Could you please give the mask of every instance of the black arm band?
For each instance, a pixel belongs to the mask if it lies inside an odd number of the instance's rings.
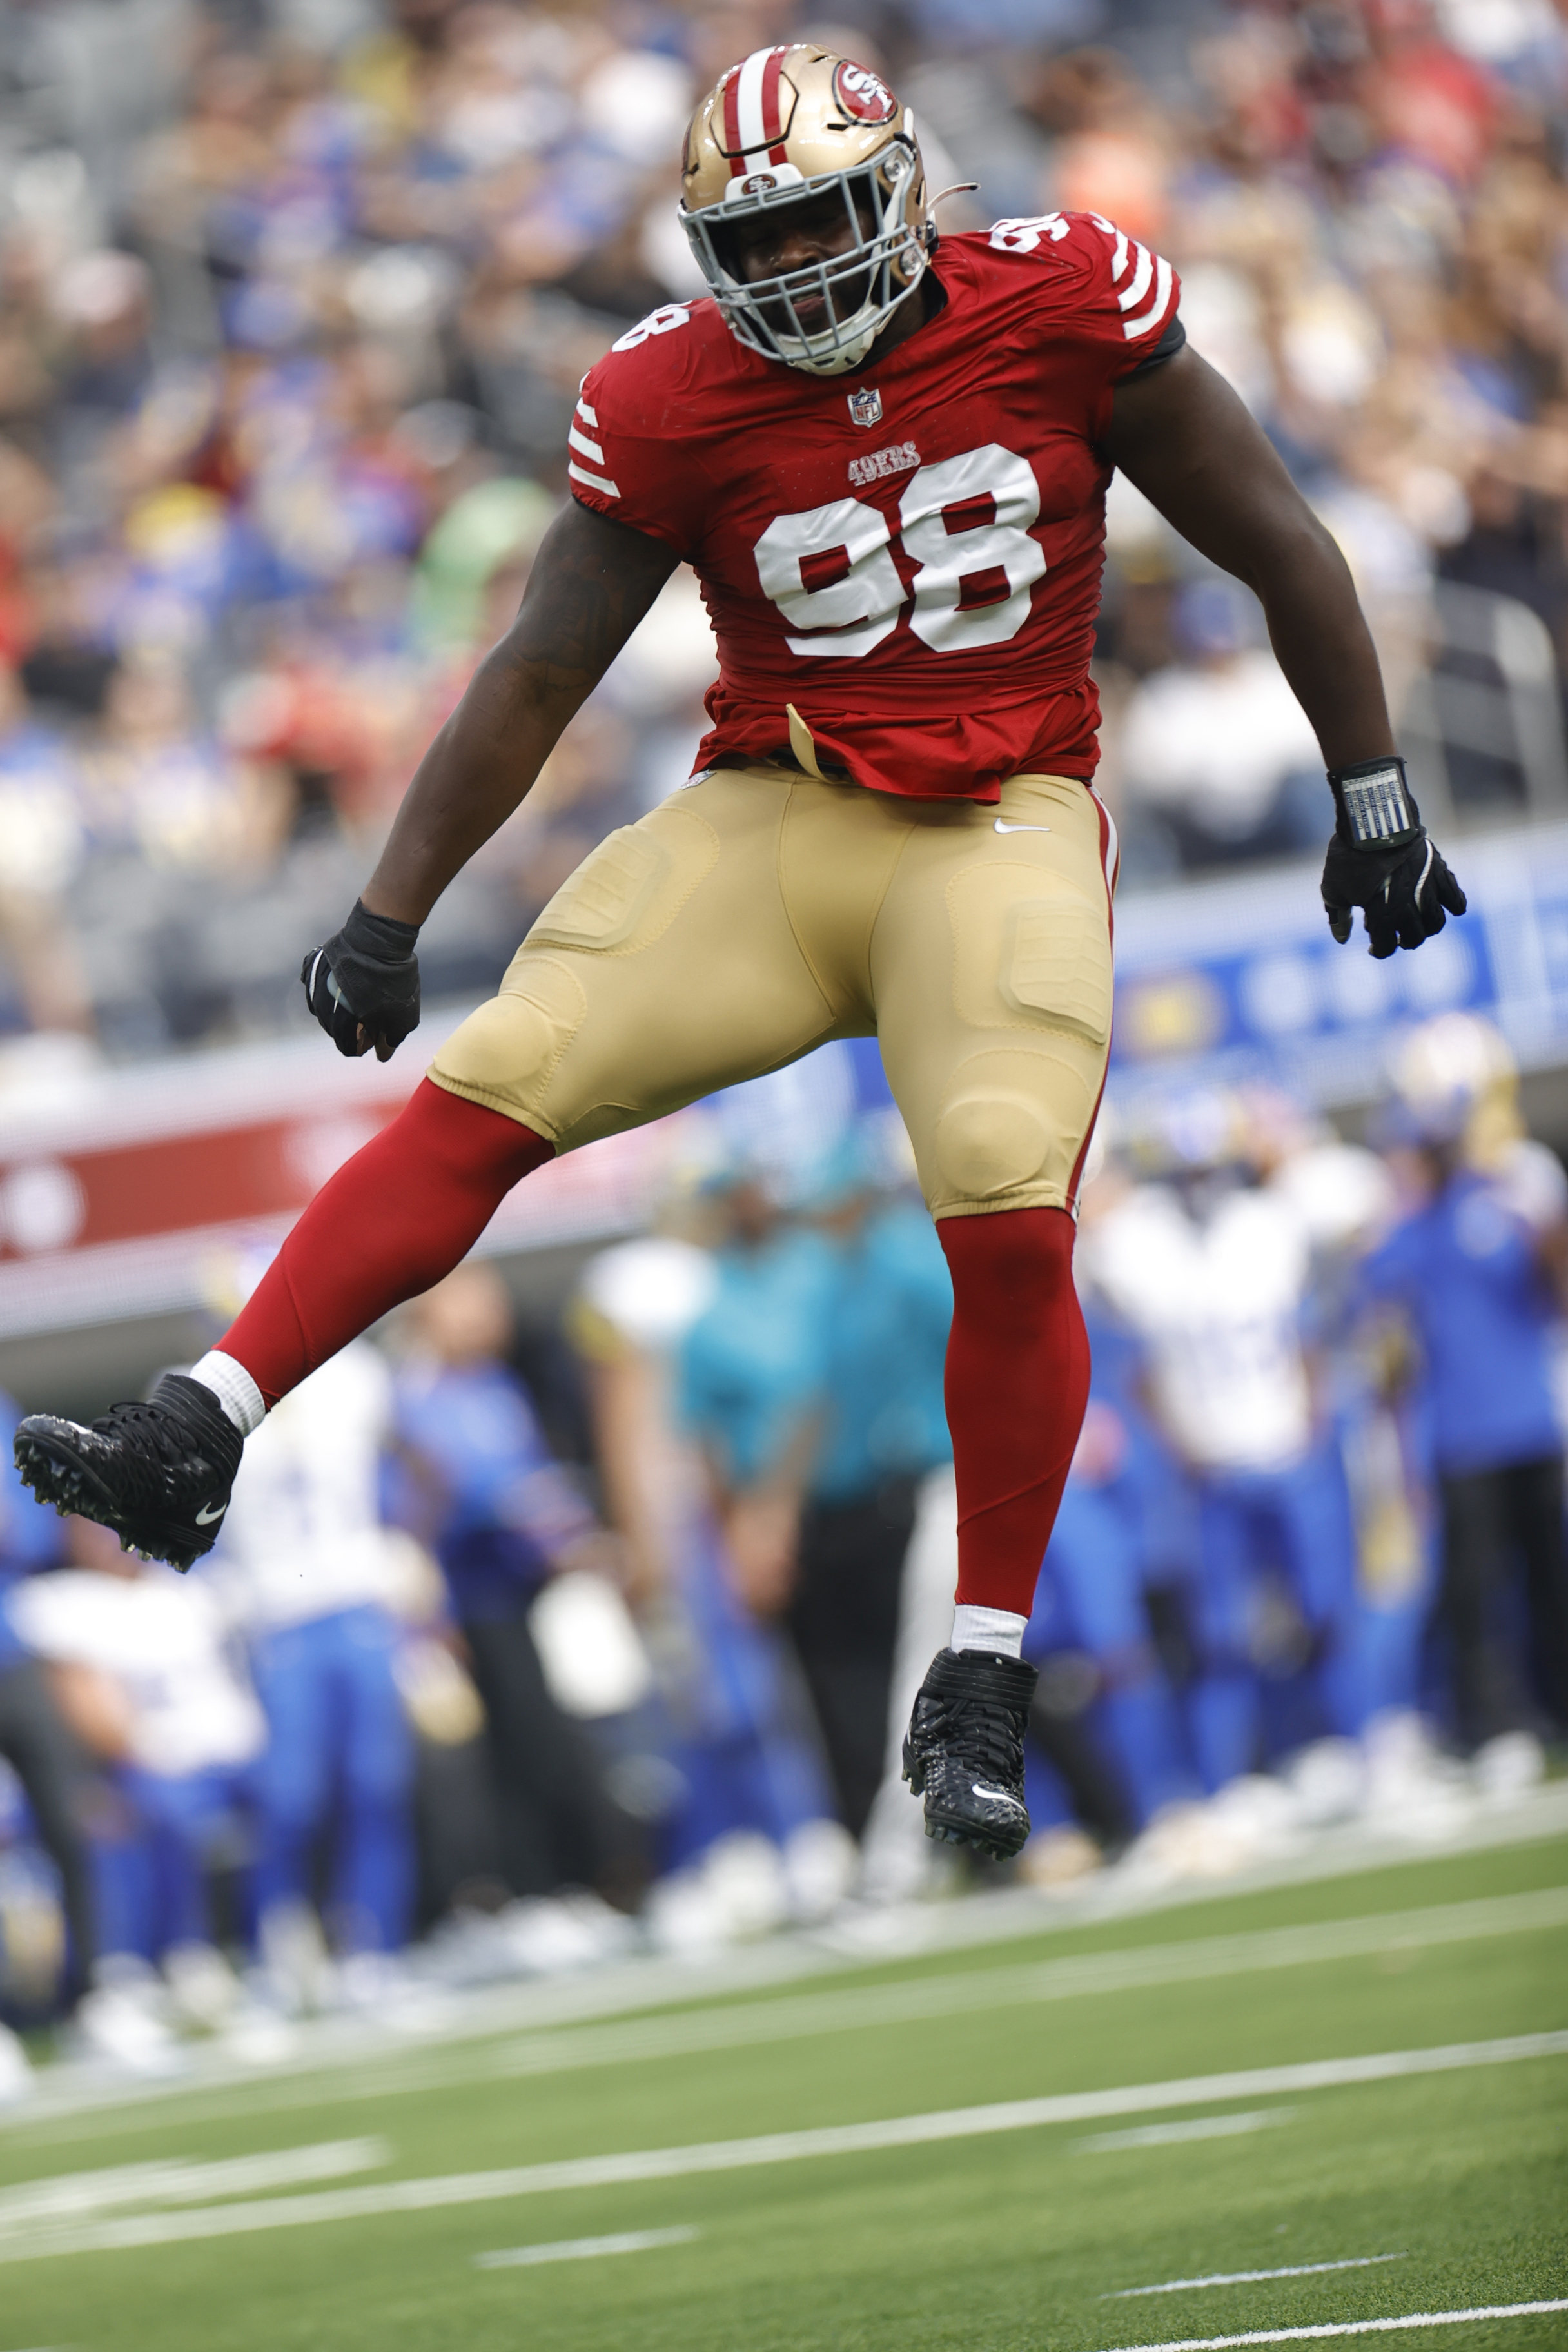
[[[1155,347],[1143,354],[1121,381],[1130,383],[1152,373],[1177,355],[1187,341],[1186,331],[1178,313],[1168,324]]]
[[[1385,845],[1411,839],[1420,828],[1419,812],[1407,786],[1404,759],[1395,753],[1327,772],[1335,801],[1342,836],[1355,846]]]

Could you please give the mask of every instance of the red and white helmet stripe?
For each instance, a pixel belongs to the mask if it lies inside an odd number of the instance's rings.
[[[752,52],[725,80],[723,103],[724,145],[730,157],[731,176],[752,173],[786,162],[780,102],[781,68],[787,45]]]

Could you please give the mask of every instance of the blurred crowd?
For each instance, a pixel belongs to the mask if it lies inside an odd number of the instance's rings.
[[[914,1690],[951,1627],[958,1512],[942,1396],[951,1293],[942,1248],[885,1121],[851,1123],[825,1159],[792,1177],[712,1138],[694,1149],[657,1230],[590,1256],[556,1329],[522,1346],[501,1275],[475,1262],[311,1376],[250,1442],[218,1549],[186,1578],[126,1556],[103,1528],[47,1514],[11,1477],[0,1504],[0,2007],[18,2025],[58,2015],[95,2056],[153,2073],[176,2067],[194,2032],[258,2064],[288,2053],[306,2016],[358,2013],[417,2029],[464,1987],[597,1964],[638,1950],[700,1956],[784,1926],[866,1920],[977,1878],[1065,1891],[1120,1870],[1136,1885],[1225,1876],[1340,1825],[1416,1846],[1534,1787],[1568,1735],[1568,1574],[1564,1562],[1568,1178],[1521,1124],[1513,1065],[1494,1029],[1451,1013],[1405,1034],[1368,1143],[1347,1143],[1278,1093],[1190,1091],[1113,1117],[1085,1199],[1077,1265],[1094,1345],[1091,1401],[1024,1644],[1039,1675],[1028,1730],[1032,1842],[1007,1872],[928,1843],[898,1755]],[[0,2063],[26,2087],[21,2046],[0,2032]]]
[[[637,0],[567,10],[482,0],[7,0],[0,35],[0,1030],[85,1033],[117,1057],[273,1029],[289,1018],[299,946],[340,919],[426,741],[512,610],[564,480],[565,437],[581,374],[641,314],[700,290],[674,214],[680,130],[693,97],[757,43],[811,32],[886,69],[917,110],[931,185],[977,179],[940,213],[949,231],[1067,205],[1106,213],[1178,262],[1191,340],[1237,386],[1346,550],[1373,616],[1424,803],[1490,818],[1568,799],[1556,658],[1567,608],[1567,32],[1550,0],[1312,0],[1312,5],[1143,6],[1139,0],[845,0],[829,24],[782,0]],[[1253,600],[1213,575],[1118,483],[1099,666],[1128,886],[1320,844],[1324,804],[1316,750],[1264,642]],[[567,736],[530,802],[447,896],[421,942],[430,996],[490,985],[525,925],[593,842],[683,780],[714,663],[693,581],[682,572]]]

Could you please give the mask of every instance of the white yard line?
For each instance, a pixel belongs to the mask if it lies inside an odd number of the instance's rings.
[[[1373,2266],[1409,2257],[1404,2252],[1226,2273],[1212,2273],[1107,2293],[1099,2299],[1131,2299],[1183,2291],[1322,2273],[1359,2267]]]
[[[25,2245],[0,2246],[0,2261],[176,2242],[505,2200],[560,2189],[581,2189],[923,2145],[1228,2099],[1327,2088],[1568,2055],[1568,2031],[1133,2085],[724,2141],[575,2158],[477,2173],[416,2179],[172,2213],[125,2217],[35,2233]]]
[[[216,2048],[191,2053],[205,2080],[127,2085],[53,2067],[40,2071],[31,2103],[5,2116],[3,2127],[56,2137],[80,2136],[73,2118],[119,2106],[129,2112],[92,2129],[141,2128],[149,2104],[170,2106],[190,2122],[289,2111],[366,2098],[450,2088],[507,2071],[527,2075],[700,2053],[965,2012],[982,1986],[987,2006],[1021,2005],[1409,1949],[1568,1926],[1568,1888],[1558,1887],[1292,1927],[1074,1954],[1058,1959],[875,1984],[768,1997],[779,1978],[841,1974],[923,1956],[939,1929],[947,1947],[964,1940],[931,1911],[990,1912],[1016,1896],[978,1896],[963,1906],[911,1907],[879,1918],[879,1931],[897,1937],[884,1948],[830,1955],[805,1937],[746,1948],[698,1969],[648,1958],[584,1977],[461,1997],[457,2027],[410,2050],[407,2036],[326,2021],[306,2030],[307,2050],[265,2080]],[[1012,1934],[1091,1925],[1059,1905],[1043,1919],[1029,1903],[1028,1922],[1008,1908]],[[577,2023],[583,2016],[638,2009],[661,2012],[608,2023]],[[994,1941],[1003,1923],[980,1920],[973,1943]],[[529,2020],[535,2029],[508,2041],[488,2038]],[[694,2007],[704,1995],[725,2005]]]
[[[1204,2117],[1185,2122],[1152,2125],[1121,2132],[1090,2136],[1072,2142],[1076,2149],[1100,2153],[1170,2145],[1202,2139],[1242,2136],[1287,2122],[1296,2112],[1293,2106]]]
[[[1568,1887],[1294,1927],[1076,1955],[1050,1961],[976,1972],[968,1970],[902,1982],[744,2002],[731,2007],[528,2035],[488,2052],[485,2073],[546,2074],[741,2047],[973,2011],[978,2001],[990,2010],[1188,1982],[1568,1926]]]
[[[695,2226],[679,2226],[666,2229],[569,2240],[478,2254],[472,2258],[474,2267],[484,2270],[531,2266],[545,2263],[628,2253],[692,2242],[700,2234]]]
[[[1568,2312],[1568,2298],[1361,2320],[1249,2332],[1148,2346],[1117,2347],[1119,2352],[1224,2352],[1232,2347],[1413,2329]]]
[[[348,2174],[383,2168],[391,2163],[394,2151],[384,2139],[367,2137],[209,2162],[174,2157],[110,2168],[45,2177],[0,2190],[0,2248],[8,2239],[37,2229],[72,2224],[118,2206],[199,2204],[206,2199],[341,2178]]]

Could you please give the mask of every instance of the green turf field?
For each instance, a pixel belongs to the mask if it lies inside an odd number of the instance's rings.
[[[669,2352],[1092,2352],[1568,2297],[1568,1841],[1555,1838],[935,1953],[903,1965],[835,1966],[782,1988],[562,2028],[424,2046],[381,2061],[7,2124],[0,2131],[0,2352],[282,2352],[291,2347],[426,2352],[669,2347]],[[1568,2345],[1568,2310],[1404,2331],[1395,2344],[1529,2352]],[[1342,2267],[1137,2295],[1139,2287],[1319,2264]],[[621,2250],[542,2261],[537,2252],[584,2240],[653,2239]]]

